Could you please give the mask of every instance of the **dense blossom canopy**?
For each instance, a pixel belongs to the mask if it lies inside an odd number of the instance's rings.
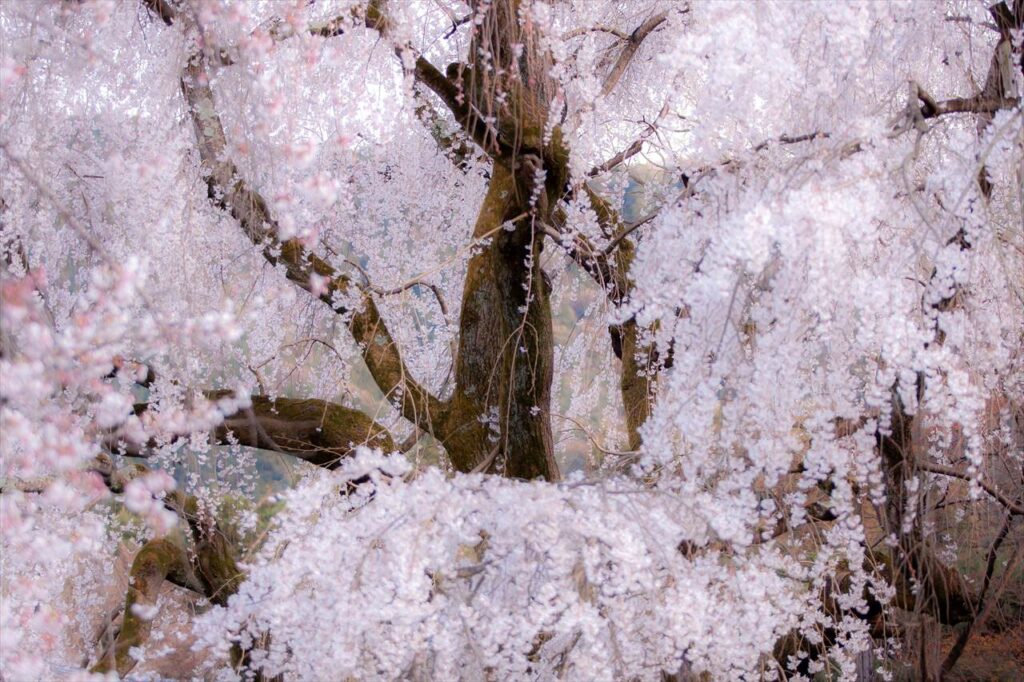
[[[680,679],[706,672],[716,679],[806,679],[823,669],[854,680],[872,665],[888,676],[906,651],[906,622],[958,626],[955,645],[937,660],[916,660],[922,679],[948,672],[1022,568],[1024,489],[1024,9],[1021,0],[820,3],[649,0],[25,0],[0,4],[0,589],[0,676],[14,680],[118,676],[226,679]]]

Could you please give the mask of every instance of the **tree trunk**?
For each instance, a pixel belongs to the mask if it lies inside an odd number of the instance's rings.
[[[469,51],[471,61],[485,53],[486,63],[452,64],[448,71],[469,102],[495,124],[484,147],[493,159],[489,186],[475,225],[474,238],[487,244],[470,260],[463,291],[455,387],[444,429],[444,443],[455,468],[465,471],[482,468],[517,478],[559,480],[550,422],[551,385],[553,374],[553,341],[549,289],[540,265],[544,224],[550,222],[549,206],[554,206],[564,186],[566,154],[559,135],[543,140],[549,112],[548,99],[554,87],[548,74],[550,56],[537,45],[534,35],[519,22],[519,0],[498,0],[487,5],[483,21],[475,28]]]
[[[488,468],[512,477],[558,479],[560,474],[554,456],[550,419],[551,386],[553,370],[553,337],[548,285],[540,267],[542,236],[528,217],[515,221],[509,231],[502,224],[529,210],[514,173],[500,160],[494,161],[491,181],[473,233],[477,239],[490,238],[488,245],[470,261],[464,286],[456,374],[456,386],[445,430],[445,446],[455,467],[467,472],[489,458]]]

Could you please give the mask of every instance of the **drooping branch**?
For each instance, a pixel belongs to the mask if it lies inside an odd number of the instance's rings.
[[[218,114],[203,53],[198,53],[190,60],[180,84],[196,133],[197,145],[207,176],[210,199],[236,217],[247,237],[261,249],[267,261],[274,265],[282,265],[289,279],[316,296],[340,314],[349,315],[348,326],[358,344],[371,375],[387,398],[409,421],[429,431],[431,422],[444,411],[444,404],[412,378],[373,298],[327,262],[309,251],[298,239],[280,240],[275,222],[263,197],[245,184],[236,166],[228,157],[226,137]],[[360,298],[360,308],[352,311],[343,302],[353,294]]]
[[[969,623],[966,637],[978,616],[977,608],[984,600],[985,589],[976,597],[972,595],[960,573],[942,563],[929,546],[921,519],[920,501],[909,492],[908,485],[919,472],[927,472],[977,482],[991,497],[1007,509],[1009,518],[1024,511],[1020,504],[991,485],[953,467],[929,461],[917,454],[921,447],[915,440],[919,416],[905,409],[897,381],[891,389],[892,400],[887,429],[876,431],[877,447],[883,465],[886,493],[886,515],[889,527],[898,540],[891,556],[875,552],[872,557],[896,589],[896,606],[909,610],[923,610],[944,624]],[[1001,43],[997,48],[985,89],[975,97],[953,99],[937,102],[914,83],[905,122],[918,126],[922,120],[953,113],[973,113],[979,117],[979,130],[987,127],[994,112],[1000,109],[1019,105],[1019,101],[1007,98],[992,85],[1000,60]],[[925,291],[943,290],[943,296],[922,297],[922,310],[931,322],[932,339],[927,343],[942,346],[946,336],[939,323],[939,316],[954,306],[960,298],[961,285],[957,282],[948,293],[939,281],[939,270],[934,266]],[[962,227],[944,246],[968,252],[973,247]],[[918,373],[914,389],[918,405],[924,404],[926,387],[923,373]],[[983,170],[978,179],[980,189],[987,198],[992,189]],[[951,667],[957,656],[952,656],[945,661]],[[913,508],[912,521],[908,524],[905,519]],[[962,648],[966,643],[965,636],[957,643]]]

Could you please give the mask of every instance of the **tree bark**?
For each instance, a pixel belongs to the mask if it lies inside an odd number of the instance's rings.
[[[445,427],[444,443],[455,468],[465,471],[482,467],[514,478],[558,480],[560,476],[555,458],[550,420],[551,385],[553,377],[553,339],[549,285],[540,265],[545,226],[564,183],[566,154],[559,134],[545,141],[543,133],[549,115],[548,98],[554,88],[547,70],[551,57],[537,46],[535,37],[519,23],[519,0],[502,0],[489,4],[479,25],[474,30],[469,51],[471,58],[487,53],[489,62],[450,65],[448,73],[477,112],[496,122],[483,148],[492,158],[491,179],[474,228],[474,239],[490,241],[470,260],[463,290],[455,389]]]
[[[167,538],[148,541],[137,553],[129,573],[129,583],[121,628],[113,643],[103,654],[91,671],[97,673],[115,672],[122,677],[128,674],[137,663],[130,653],[131,649],[142,645],[148,637],[152,627],[150,614],[136,612],[140,608],[147,610],[155,609],[159,593],[165,579],[181,584],[188,581],[187,559],[183,548]]]
[[[349,328],[362,351],[363,358],[371,374],[385,396],[408,420],[429,431],[433,415],[438,415],[443,409],[442,403],[414,380],[405,366],[397,345],[382,318],[372,297],[366,291],[360,291],[361,305],[358,310],[348,310],[340,301],[348,292],[359,291],[349,277],[338,273],[329,263],[308,251],[297,239],[279,240],[277,227],[262,196],[248,187],[241,178],[237,168],[227,155],[227,141],[216,106],[204,55],[200,52],[190,59],[181,86],[196,133],[197,145],[207,178],[211,200],[231,213],[239,222],[244,232],[255,245],[260,246],[267,261],[274,265],[283,264],[288,279],[317,296],[339,314],[349,315]],[[315,276],[324,282],[320,287],[313,284]]]
[[[446,426],[444,443],[455,468],[466,471],[476,468],[496,452],[488,468],[512,477],[559,479],[550,423],[550,406],[553,365],[553,337],[548,285],[539,265],[543,235],[528,218],[513,222],[509,231],[501,226],[523,212],[524,202],[513,173],[501,160],[495,160],[488,192],[481,207],[474,234],[477,239],[492,235],[488,247],[471,258],[464,286],[456,374],[456,388]]]
[[[241,444],[290,454],[311,464],[331,469],[337,467],[344,458],[352,454],[358,445],[380,448],[386,452],[394,451],[396,446],[389,432],[382,426],[360,411],[322,400],[278,398],[272,400],[265,395],[251,396],[252,407],[226,419],[215,434],[219,442],[226,442],[229,433]]]
[[[225,417],[224,421],[213,430],[212,437],[220,445],[238,444],[287,454],[317,466],[333,470],[360,445],[379,448],[387,452],[394,452],[398,447],[387,429],[360,411],[320,399],[271,398],[263,395],[251,395],[251,406]],[[125,454],[141,457],[148,457],[147,447],[156,447],[156,441],[142,445],[131,445]],[[230,395],[230,391],[219,390],[206,392],[206,398],[213,400]],[[150,408],[148,403],[136,403],[135,412],[140,415]],[[125,446],[115,435],[109,444],[112,449]]]

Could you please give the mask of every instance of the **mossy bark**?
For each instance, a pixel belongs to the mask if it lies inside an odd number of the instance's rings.
[[[494,161],[490,185],[478,217],[474,237],[491,239],[485,248],[470,259],[463,294],[458,355],[456,363],[456,389],[443,433],[445,446],[456,469],[469,471],[497,452],[491,469],[513,477],[559,479],[550,425],[550,406],[553,365],[553,341],[549,289],[540,267],[541,233],[528,217],[511,222],[509,231],[501,226],[524,212],[527,202],[511,168],[500,161]]]
[[[569,153],[558,126],[548,130],[552,102],[559,89],[550,76],[553,60],[539,33],[521,21],[520,0],[487,2],[481,22],[475,22],[469,47],[470,63],[450,69],[448,79],[421,57],[416,60],[414,76],[440,97],[466,132],[492,159],[491,181],[475,229],[476,237],[491,235],[488,244],[471,259],[464,289],[454,396],[442,402],[412,380],[372,298],[363,290],[359,309],[347,310],[338,302],[353,292],[353,282],[295,240],[281,241],[265,200],[240,180],[237,167],[228,159],[226,139],[201,51],[188,62],[182,84],[213,201],[230,212],[271,264],[283,266],[286,276],[349,318],[349,326],[376,383],[408,420],[442,440],[456,469],[468,472],[488,461],[491,470],[515,477],[558,479],[550,426],[550,397],[553,363],[553,346],[549,291],[539,264],[544,228],[552,223],[552,209],[567,191]],[[279,409],[274,415],[257,416],[268,423],[247,437],[253,442],[298,443],[292,450],[337,458],[352,430],[373,431],[373,426],[350,416],[341,436],[310,430],[304,415],[286,424]],[[644,348],[623,354],[623,388],[631,444],[639,445],[638,428],[650,412],[651,383],[642,367]],[[365,25],[386,35],[392,29],[381,3],[372,2],[366,7]],[[638,348],[640,332],[627,322],[621,331],[626,344]],[[602,203],[602,225],[619,225],[617,214]],[[612,301],[621,302],[627,281],[623,281]],[[629,265],[623,263],[616,276],[622,278]],[[239,436],[245,432],[244,424],[235,424]],[[627,252],[628,241],[615,257]],[[543,187],[533,187],[542,176]]]
[[[130,650],[144,645],[151,632],[153,615],[145,612],[155,607],[164,581],[192,590],[208,598],[212,603],[223,606],[237,590],[245,576],[238,566],[235,547],[213,519],[203,516],[196,497],[175,492],[167,500],[167,505],[176,509],[187,530],[186,535],[191,538],[191,548],[187,550],[180,536],[170,535],[148,541],[135,556],[129,574],[129,581],[121,627],[113,641],[106,647],[91,672],[115,672],[123,678],[138,664]],[[236,663],[245,659],[245,652],[235,651],[232,656]]]
[[[640,336],[643,330],[632,320],[618,327],[617,332],[621,340],[620,392],[624,408],[629,449],[638,450],[642,444],[640,429],[650,416],[653,404],[657,375],[655,354],[650,344],[641,342]]]
[[[620,360],[620,393],[623,401],[629,446],[634,451],[642,446],[640,429],[650,415],[656,392],[658,374],[663,365],[650,338],[653,328],[643,328],[632,318],[609,328],[614,352]],[[581,253],[577,259],[606,291],[611,302],[619,306],[628,299],[635,285],[628,275],[635,256],[635,246],[630,238],[619,240],[616,250],[601,258],[588,258],[589,253]],[[585,191],[606,238],[614,239],[627,229],[619,214],[609,203],[588,187]]]
[[[200,52],[190,60],[181,81],[181,87],[196,134],[197,146],[207,180],[209,199],[236,218],[247,237],[262,249],[264,259],[276,266],[282,266],[288,279],[315,295],[337,313],[347,316],[349,328],[361,350],[368,369],[386,398],[408,419],[425,430],[430,430],[433,417],[441,413],[443,404],[414,379],[405,366],[401,354],[372,297],[346,275],[337,271],[332,265],[309,250],[298,239],[280,240],[278,228],[263,197],[242,181],[238,168],[230,159],[226,137],[216,104],[204,58]],[[355,293],[359,304],[350,310],[344,303],[352,298]]]
[[[148,637],[152,627],[152,618],[142,617],[152,615],[147,613],[140,614],[136,612],[137,607],[144,607],[146,611],[155,608],[162,585],[166,579],[181,584],[188,582],[188,562],[183,547],[169,538],[162,538],[148,541],[137,554],[130,569],[129,582],[121,628],[117,636],[92,669],[92,672],[102,673],[115,672],[122,677],[126,675],[133,669],[137,662],[131,655],[131,649],[142,646]]]
[[[489,4],[480,23],[474,29],[469,50],[470,64],[449,66],[449,75],[476,109],[491,120],[491,140],[482,146],[492,159],[490,182],[474,227],[474,238],[486,243],[470,260],[463,290],[454,391],[441,433],[454,467],[465,472],[485,465],[488,470],[517,478],[558,480],[560,476],[554,455],[550,409],[553,368],[553,339],[549,285],[540,265],[544,228],[551,221],[551,210],[564,190],[568,155],[558,130],[546,141],[544,132],[549,113],[549,96],[555,89],[549,77],[550,57],[537,42],[537,36],[519,23],[519,0],[506,0]],[[475,61],[480,54],[487,54],[486,64]]]
[[[318,399],[269,398],[261,395],[251,396],[252,407],[226,419],[216,430],[218,441],[225,442],[229,433],[241,444],[288,453],[315,465],[333,469],[359,445],[380,448],[387,452],[394,451],[396,446],[388,430],[360,411]]]

